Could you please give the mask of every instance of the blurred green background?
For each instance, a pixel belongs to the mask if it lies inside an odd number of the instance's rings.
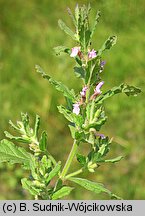
[[[93,47],[97,50],[110,35],[118,35],[118,44],[110,51],[105,53],[103,57],[107,62],[105,69],[102,75],[105,82],[103,90],[110,88],[123,82],[140,87],[144,92],[137,97],[128,97],[124,95],[119,95],[111,99],[105,103],[108,119],[107,124],[103,127],[101,132],[114,138],[111,151],[110,156],[115,157],[119,155],[126,155],[125,159],[115,165],[108,164],[99,168],[96,173],[87,175],[90,180],[102,182],[112,191],[125,199],[145,199],[145,117],[145,99],[144,95],[145,85],[145,28],[144,24],[145,16],[145,0],[101,0],[89,1],[55,0],[31,0],[27,1],[17,0],[0,0],[0,103],[0,138],[4,138],[4,130],[11,130],[8,125],[9,118],[15,122],[20,118],[20,112],[28,112],[32,120],[37,112],[41,117],[41,128],[48,130],[49,142],[49,150],[56,158],[64,163],[67,155],[71,147],[72,142],[67,125],[67,121],[58,112],[56,106],[64,102],[62,95],[59,93],[36,73],[34,69],[35,64],[41,65],[45,71],[57,79],[80,91],[82,83],[76,79],[73,72],[74,60],[64,55],[56,57],[53,52],[53,47],[60,45],[65,45],[71,47],[75,45],[59,28],[56,21],[61,18],[71,26],[72,24],[67,14],[66,7],[73,9],[77,3],[81,4],[90,2],[92,7],[92,19],[99,8],[102,12],[102,17],[95,34],[93,42]],[[14,166],[5,164],[0,164],[0,199],[33,199],[27,192],[22,190],[20,180],[22,176],[27,175],[27,173],[22,172],[18,165]],[[109,199],[104,195],[97,195],[77,187],[67,199]]]

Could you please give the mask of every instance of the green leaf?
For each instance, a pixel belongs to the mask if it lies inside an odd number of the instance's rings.
[[[72,137],[72,138],[77,140],[80,141],[86,142],[85,137],[85,135],[83,131],[81,129],[80,131],[73,125],[68,125],[70,129]]]
[[[66,119],[72,123],[76,124],[75,125],[80,127],[81,129],[84,119],[83,121],[83,117],[81,115],[77,115],[74,113],[73,113],[69,110],[62,106],[58,106],[58,108],[59,112],[63,114]],[[76,132],[78,132],[77,130]]]
[[[102,157],[106,155],[106,152],[107,154],[109,150],[108,146],[109,147],[108,143],[104,143],[106,144],[102,144],[99,149],[97,153],[99,156],[100,157]]]
[[[72,110],[73,105],[72,100],[66,97],[65,96],[66,103],[66,107],[68,110]]]
[[[84,155],[78,154],[76,156],[79,163],[83,166],[86,164],[86,157]]]
[[[64,96],[72,100],[73,101],[75,101],[75,94],[73,89],[69,90],[68,87],[67,87],[63,84],[60,82],[55,81],[54,79],[50,78],[49,81],[52,85],[54,85],[57,90],[63,93]]]
[[[96,27],[99,21],[100,15],[101,17],[101,12],[99,10],[96,15],[94,24],[91,32],[90,39],[92,38],[94,33],[96,29]]]
[[[81,67],[74,67],[74,71],[77,77],[84,79],[85,79],[85,72],[83,68]]]
[[[64,115],[64,116],[68,121],[73,122],[72,112],[64,107],[65,106],[57,106],[58,109],[60,113]]]
[[[58,55],[59,55],[63,52],[69,54],[71,53],[69,48],[68,48],[64,46],[58,46],[53,48],[57,56]]]
[[[84,51],[86,46],[85,39],[85,32],[84,25],[80,25],[79,34],[80,46],[81,44],[81,50]]]
[[[61,162],[58,162],[54,168],[49,174],[48,178],[46,180],[47,185],[51,179],[59,173],[61,166]]]
[[[72,100],[73,101],[75,101],[75,94],[73,89],[71,90],[67,89],[69,88],[63,84],[62,83],[55,80],[45,73],[41,67],[37,65],[35,67],[37,72],[41,74],[43,78],[47,79],[52,85],[54,85],[57,90],[63,93],[64,96]]]
[[[76,131],[75,134],[75,139],[79,141],[86,142],[85,137],[85,135],[83,131]]]
[[[21,113],[21,117],[24,128],[24,129],[27,135],[28,133],[28,136],[30,132],[29,121],[29,117],[27,113]]]
[[[105,188],[103,184],[90,181],[86,179],[78,178],[72,177],[74,178],[69,178],[70,181],[74,182],[88,190],[93,192],[97,194],[102,193],[100,192],[104,192],[108,194],[112,197],[113,196],[117,198],[117,196],[113,194],[112,193],[112,192]]]
[[[76,28],[77,28],[77,23],[75,18],[73,14],[72,13],[72,12],[70,8],[67,8],[68,13],[72,20]]]
[[[45,151],[47,146],[47,134],[44,130],[41,135],[41,137],[39,143],[39,147],[41,151]]]
[[[99,162],[103,162],[108,163],[106,162],[110,163],[114,163],[118,162],[125,157],[121,156],[118,156],[118,157],[112,159],[108,159],[104,160],[103,159],[96,161]]]
[[[93,163],[104,162],[106,161],[102,158],[106,156],[110,149],[110,145],[112,140],[108,140],[110,139],[107,137],[103,139],[100,137],[97,142],[96,146],[96,150],[94,151],[93,149],[88,155],[88,160],[92,162]]]
[[[80,14],[80,10],[78,4],[77,4],[75,8],[75,16],[77,28],[77,29],[77,33],[79,29],[78,28],[79,28],[78,24],[79,25]]]
[[[46,155],[44,155],[41,160],[41,162],[40,160],[38,165],[39,167],[39,173],[46,179],[48,177],[48,173],[52,170],[52,165],[53,167],[51,160],[49,158],[48,159]]]
[[[13,140],[19,142],[30,144],[31,143],[31,139],[30,138],[26,136],[24,137],[25,136],[21,137],[17,137],[10,134],[9,132],[5,131],[4,132],[5,136],[11,140]]]
[[[86,189],[94,192],[98,194],[102,192],[105,192],[109,194],[109,196],[111,192],[103,186],[103,184],[90,181],[86,179],[81,178],[77,178],[73,177],[68,179],[78,184]]]
[[[21,179],[22,187],[27,190],[33,195],[36,196],[34,195],[39,195],[41,191],[41,189],[37,188],[32,184],[34,183],[26,178],[22,178],[24,179]]]
[[[110,36],[105,42],[101,48],[98,52],[98,56],[100,56],[102,53],[103,52],[107,49],[109,49],[116,44],[117,40],[117,36]]]
[[[117,40],[117,36],[110,36],[106,41],[104,45],[105,50],[106,49],[109,49],[116,44]]]
[[[87,48],[90,43],[90,38],[91,32],[92,31],[89,30],[85,31],[85,40],[86,46]]]
[[[62,188],[55,192],[52,196],[52,200],[56,200],[61,198],[62,197],[69,195],[70,193],[73,189],[72,187],[64,186]]]
[[[84,129],[88,131],[88,129],[93,128],[95,128],[98,132],[101,128],[103,124],[104,125],[107,119],[106,115],[105,117],[101,118],[95,122],[93,122],[87,125]]]
[[[40,116],[36,115],[35,123],[34,134],[34,135],[36,139],[38,135],[38,131],[40,126]]]
[[[49,173],[51,169],[52,171],[52,163],[50,159],[46,157],[48,156],[44,155],[41,160],[41,162],[39,162],[39,173],[46,179],[48,176],[48,171]]]
[[[75,139],[76,127],[73,125],[68,125],[68,126],[70,129],[71,135],[73,139]]]
[[[140,92],[141,94],[141,89],[137,87],[131,86],[126,84],[122,84],[121,87],[123,92],[128,96],[137,96]]]
[[[41,160],[43,168],[46,169],[51,168],[52,164],[50,159],[46,157],[48,156],[44,155]]]
[[[76,40],[75,34],[64,22],[60,19],[59,18],[58,23],[59,27],[67,34],[74,40]]]
[[[74,113],[72,113],[73,119],[73,123],[74,121],[75,125],[81,128],[82,128],[83,122],[84,124],[84,120],[82,116],[83,115],[77,115]]]
[[[113,87],[112,89],[107,91],[107,92],[101,95],[97,98],[96,98],[95,102],[97,103],[101,103],[105,100],[115,95],[116,94],[120,93],[124,93],[128,96],[132,95],[133,96],[137,96],[137,94],[141,93],[141,89],[133,86],[130,86],[126,84],[121,84],[121,85],[117,87]]]
[[[15,125],[14,124],[10,119],[9,122],[9,123],[11,127],[15,130],[21,131],[20,130],[20,128]]]
[[[32,165],[34,164],[34,160],[32,155],[25,150],[24,148],[20,147],[18,147],[11,142],[5,139],[0,142],[0,162],[7,162],[14,163],[18,163],[22,164],[26,166],[30,169],[32,169]]]
[[[53,190],[54,191],[56,192],[57,191],[62,188],[63,184],[63,181],[60,179],[58,179]]]

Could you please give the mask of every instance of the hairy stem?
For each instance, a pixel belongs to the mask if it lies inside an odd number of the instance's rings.
[[[65,177],[65,176],[69,169],[73,159],[75,155],[77,150],[78,144],[76,140],[75,139],[71,150],[67,160],[61,174],[60,173],[60,177],[63,181]]]

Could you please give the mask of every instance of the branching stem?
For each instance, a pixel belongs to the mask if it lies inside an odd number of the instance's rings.
[[[79,174],[83,172],[85,168],[85,167],[82,168],[76,171],[65,176],[65,180],[66,180]],[[95,163],[91,165],[91,169],[92,167],[93,169],[97,167],[98,165]]]

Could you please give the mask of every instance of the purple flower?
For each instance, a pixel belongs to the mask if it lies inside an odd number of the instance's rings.
[[[71,57],[75,57],[79,54],[80,50],[80,47],[73,47],[71,50],[71,54],[70,55]]]
[[[73,113],[76,113],[74,114],[79,115],[80,111],[80,104],[78,103],[74,104],[73,105]]]
[[[100,66],[103,67],[104,67],[104,66],[106,63],[106,61],[101,61]]]
[[[97,95],[101,94],[102,93],[100,89],[103,85],[104,83],[104,81],[100,81],[102,82],[98,83],[94,91],[94,94]]]
[[[100,66],[100,71],[99,71],[101,74],[104,68],[105,63],[106,65],[106,61],[101,61]]]
[[[86,92],[88,88],[87,86],[84,86],[81,92],[80,93],[80,94],[82,97],[86,97]]]
[[[96,97],[102,93],[100,89],[103,85],[104,83],[104,81],[100,81],[102,82],[98,83],[94,91],[94,93],[91,97],[90,100],[94,100]]]
[[[106,138],[104,134],[96,134],[97,137],[98,135],[101,139],[105,139]]]
[[[97,55],[95,50],[93,48],[93,50],[88,52],[88,55],[89,59],[92,59],[96,57]]]

